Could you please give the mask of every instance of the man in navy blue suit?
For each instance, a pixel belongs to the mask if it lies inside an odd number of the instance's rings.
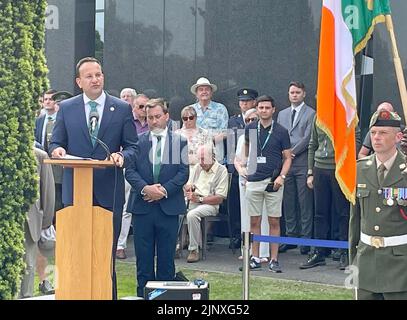
[[[76,82],[84,93],[63,101],[60,105],[52,135],[49,151],[53,158],[62,158],[67,154],[77,156],[102,160],[106,158],[107,153],[98,141],[90,136],[90,123],[96,118],[93,128],[93,135],[106,144],[111,154],[111,158],[118,168],[126,167],[134,161],[138,148],[138,138],[133,119],[131,106],[117,98],[111,96],[104,92],[104,77],[100,63],[96,58],[87,57],[80,60],[76,67]],[[113,212],[113,246],[112,250],[113,262],[113,299],[117,298],[115,282],[114,261],[118,237],[120,233],[122,212],[124,201],[124,182],[122,169],[107,168],[102,170],[94,170],[93,181],[93,204],[102,207]],[[69,168],[65,168],[63,177],[62,200],[65,207],[73,204],[73,171]]]
[[[175,276],[175,269],[174,258],[176,246],[178,223],[178,215],[187,213],[184,197],[183,188],[189,177],[187,146],[186,140],[176,133],[168,129],[167,125],[169,117],[167,105],[163,99],[153,99],[148,101],[145,106],[147,114],[147,120],[150,131],[141,135],[139,142],[140,153],[133,165],[126,170],[125,177],[132,187],[128,204],[127,211],[133,214],[134,242],[137,261],[137,295],[143,298],[144,288],[148,281],[166,281],[173,280]],[[157,265],[155,271],[154,264],[154,259],[157,255]]]

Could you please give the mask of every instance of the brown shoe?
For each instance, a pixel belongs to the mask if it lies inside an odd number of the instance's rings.
[[[127,257],[125,253],[124,249],[118,249],[116,252],[116,258],[119,259],[126,259]]]
[[[197,250],[191,250],[187,258],[187,262],[190,263],[198,262],[200,260],[199,258],[199,254]]]

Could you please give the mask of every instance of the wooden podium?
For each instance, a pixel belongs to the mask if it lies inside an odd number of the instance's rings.
[[[93,169],[102,169],[114,165],[112,161],[82,160],[50,159],[43,162],[55,165],[60,165],[73,168],[73,205],[62,209],[57,212],[57,230],[55,258],[56,271],[55,278],[55,300],[112,300],[112,255],[113,233],[113,213],[100,207],[93,206]]]

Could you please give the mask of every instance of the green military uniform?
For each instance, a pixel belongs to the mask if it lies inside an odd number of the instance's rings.
[[[357,179],[356,204],[351,209],[349,227],[350,262],[358,268],[357,283],[359,298],[398,299],[407,299],[407,175],[403,172],[406,168],[406,160],[402,152],[398,151],[395,160],[384,179],[382,185],[379,184],[377,163],[375,154],[359,160],[357,164]],[[377,119],[372,118],[371,126],[376,126]]]

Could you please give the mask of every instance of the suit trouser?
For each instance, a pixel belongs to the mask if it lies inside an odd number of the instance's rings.
[[[200,222],[202,217],[211,216],[215,216],[218,212],[217,206],[205,204],[200,204],[190,203],[189,208],[190,208],[186,216],[187,220],[188,229],[189,237],[189,243],[188,250],[191,251],[195,250],[199,251],[199,247],[202,247],[201,238],[202,240],[202,233],[201,226]]]
[[[128,203],[131,187],[131,186],[127,181],[125,178],[125,203],[123,208],[122,221],[121,230],[118,241],[117,249],[125,249],[127,246],[127,239],[129,232],[131,224],[132,216],[132,214],[126,211],[126,210]]]
[[[159,204],[154,204],[152,210],[147,214],[133,214],[134,244],[136,254],[137,276],[137,294],[140,298],[144,296],[144,290],[145,286],[148,281],[170,281],[174,279],[175,275],[175,269],[174,258],[176,246],[178,225],[178,215],[168,215],[163,212]],[[157,255],[156,268],[154,268],[154,256]]]
[[[358,288],[360,289],[357,289],[357,300],[407,300],[407,291],[401,292],[394,292],[380,293],[376,293],[366,290],[362,289]]]
[[[24,261],[26,265],[25,271],[22,280],[19,294],[19,298],[27,298],[33,296],[34,286],[34,282],[36,263],[37,252],[38,252],[37,242],[34,242],[31,237],[28,225],[25,222],[25,250]]]
[[[338,240],[347,241],[348,239],[348,231],[350,208],[350,204],[343,194],[335,177],[335,169],[322,169],[314,166],[314,193],[315,203],[314,227],[315,239],[330,239],[329,234],[331,223],[331,221],[337,221],[339,233]],[[325,250],[319,248],[319,250],[324,252]],[[337,219],[332,219],[335,215]]]
[[[284,183],[283,208],[286,229],[285,229],[287,237],[295,237],[312,238],[313,234],[313,214],[312,191],[308,188],[306,183],[307,177],[307,167],[291,167]]]

